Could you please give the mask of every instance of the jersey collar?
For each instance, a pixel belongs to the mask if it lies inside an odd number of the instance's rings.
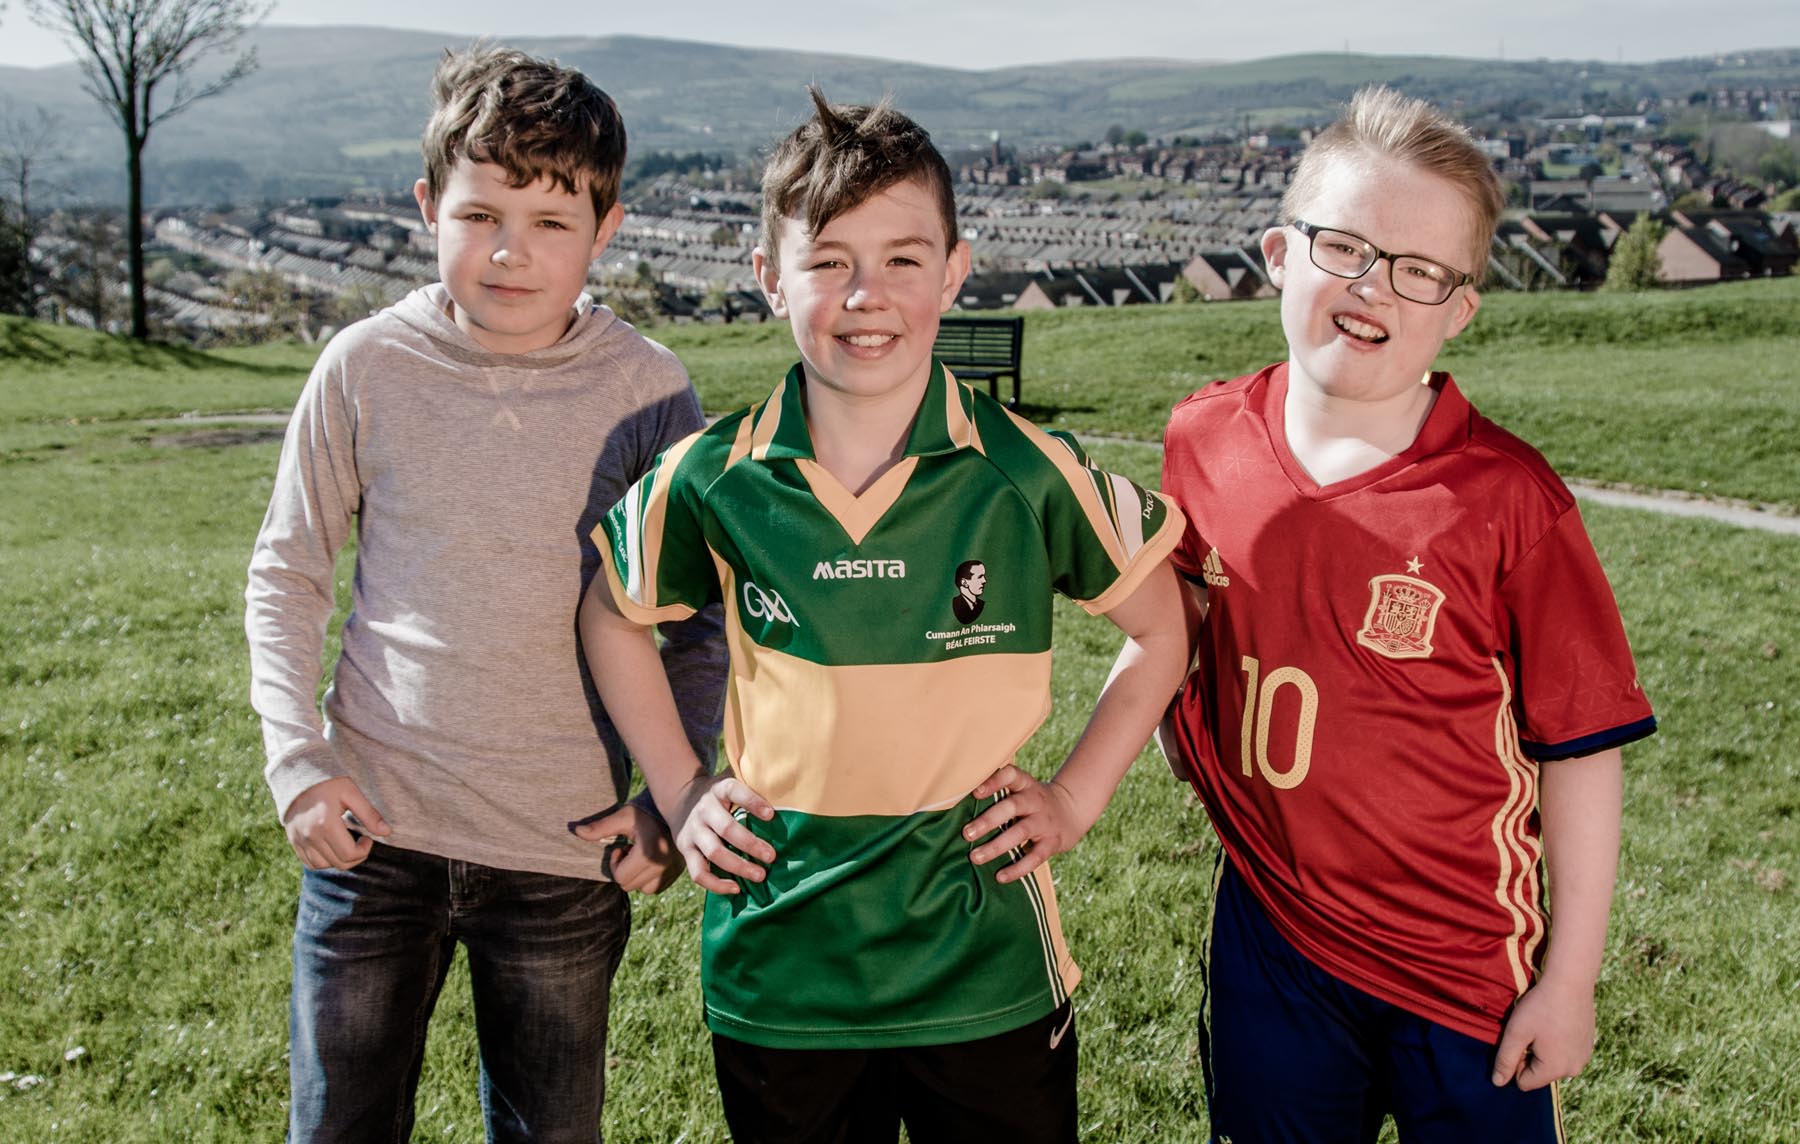
[[[972,418],[973,392],[955,380],[936,358],[903,452],[908,456],[924,456],[946,453],[974,445],[976,437]],[[751,458],[759,460],[815,458],[815,451],[805,417],[802,396],[804,383],[803,364],[795,363],[756,413]]]

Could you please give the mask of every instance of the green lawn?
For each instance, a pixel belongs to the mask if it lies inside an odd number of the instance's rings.
[[[1441,361],[1484,412],[1529,440],[1565,475],[1775,502],[1800,509],[1800,381],[1792,367],[1800,335],[1800,277],[1649,295],[1489,294],[1470,329],[1448,345]],[[1025,315],[1023,413],[1042,423],[1075,431],[1157,440],[1173,402],[1211,381],[1237,376],[1285,356],[1277,303],[1265,302],[1064,311]],[[795,355],[785,325],[660,327],[651,333],[683,356],[710,411],[724,412],[763,397]]]
[[[0,320],[0,891],[0,1124],[5,1140],[135,1141],[275,1139],[285,1100],[287,945],[298,873],[263,787],[241,630],[243,567],[269,491],[277,445],[212,425],[145,426],[140,417],[280,407],[291,402],[311,352],[297,346],[193,355]],[[1576,1140],[1773,1141],[1800,1138],[1800,958],[1800,857],[1800,620],[1794,609],[1800,540],[1596,506],[1584,510],[1619,597],[1663,733],[1629,750],[1624,859],[1601,995],[1601,1045],[1586,1074],[1564,1091]],[[1799,403],[1777,355],[1800,327],[1800,290],[1781,282],[1641,300],[1495,297],[1481,317],[1494,332],[1448,355],[1479,400],[1568,469],[1654,486],[1708,488],[1800,505],[1791,454]],[[1094,1141],[1195,1141],[1205,1138],[1192,1031],[1211,844],[1205,818],[1154,757],[1144,758],[1090,838],[1056,865],[1067,933],[1087,976],[1079,992],[1084,1135]],[[1026,343],[1028,412],[1048,422],[1151,440],[1174,396],[1280,353],[1269,305],[1033,316]],[[695,981],[697,893],[687,886],[640,902],[614,1012],[607,1137],[616,1142],[722,1141]],[[433,1032],[419,1103],[421,1140],[479,1139],[469,1003],[454,973]],[[760,393],[792,352],[782,328],[667,330],[715,410]],[[1024,761],[1045,772],[1076,735],[1115,646],[1109,625],[1061,608],[1054,713]],[[1153,481],[1158,454],[1142,443],[1098,442],[1102,463]],[[1585,321],[1607,323],[1606,337],[1574,337]]]

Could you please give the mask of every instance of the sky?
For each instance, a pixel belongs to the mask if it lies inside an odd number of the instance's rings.
[[[566,0],[437,0],[430,3],[372,3],[368,0],[277,0],[270,24],[372,24],[443,32],[453,37],[632,34],[740,45],[872,56],[969,69],[1076,59],[1152,57],[1192,60],[1242,60],[1313,51],[1443,55],[1506,59],[1567,58],[1633,62],[1759,48],[1800,47],[1800,4],[1792,0],[1736,0],[1716,18],[1697,18],[1693,0],[1503,0],[1368,0],[1354,5],[1338,0],[1284,0],[1279,5],[1203,0],[785,0],[778,6],[738,0],[687,0],[675,3],[570,3]],[[70,54],[57,38],[32,24],[17,0],[0,10],[0,64],[34,67],[69,61]]]

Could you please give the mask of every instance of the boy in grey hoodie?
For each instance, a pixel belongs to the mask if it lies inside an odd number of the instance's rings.
[[[247,616],[254,707],[263,720],[269,785],[290,843],[305,865],[293,948],[290,1138],[296,1141],[407,1138],[429,1016],[458,942],[470,960],[489,1140],[598,1139],[610,984],[630,927],[625,890],[659,891],[680,863],[647,799],[627,804],[627,760],[600,705],[576,639],[575,610],[599,560],[585,538],[661,450],[703,425],[696,397],[679,361],[582,293],[588,268],[618,227],[625,134],[614,103],[577,72],[506,50],[450,54],[438,68],[417,199],[437,243],[441,280],[336,337],[320,357],[295,410],[250,568]],[[716,613],[667,629],[663,653],[692,743],[709,759],[719,726],[724,657]],[[326,626],[335,611],[335,560],[354,527],[358,546],[351,604],[322,715],[317,701]]]

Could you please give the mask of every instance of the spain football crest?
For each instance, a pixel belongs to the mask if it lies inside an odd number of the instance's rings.
[[[1371,599],[1361,630],[1355,635],[1358,643],[1390,658],[1400,659],[1429,657],[1433,651],[1432,638],[1438,613],[1447,596],[1435,586],[1411,575],[1389,574],[1370,579]]]

